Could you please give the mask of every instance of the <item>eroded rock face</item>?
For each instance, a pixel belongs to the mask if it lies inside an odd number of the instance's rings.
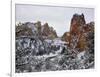
[[[88,36],[94,37],[94,22],[89,22],[91,23],[86,24],[84,15],[83,14],[79,15],[78,14],[74,14],[71,20],[70,32],[66,32],[63,36],[63,39],[67,42],[69,42],[68,46],[72,48],[73,49],[77,48],[80,50],[78,51],[83,51],[87,48],[88,44],[89,41],[94,39],[95,38],[90,39]]]
[[[42,31],[42,35],[45,36],[46,36],[51,39],[56,38],[57,38],[57,36],[56,31],[52,28],[54,27],[49,27],[48,23],[45,23],[43,26]]]
[[[85,26],[85,19],[83,13],[82,15],[74,14],[71,21],[70,34],[69,46],[71,47],[75,47],[73,48],[77,47],[77,46],[80,40],[81,42],[82,39],[79,38],[84,38],[82,35],[84,24]],[[73,43],[77,42],[76,43],[76,44]],[[85,41],[85,40],[84,39],[84,41]]]
[[[65,32],[62,37],[62,40],[67,42],[68,43],[69,43],[70,37],[70,33],[69,32]]]

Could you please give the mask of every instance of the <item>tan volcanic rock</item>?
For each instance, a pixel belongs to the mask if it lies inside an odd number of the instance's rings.
[[[89,36],[93,37],[92,36],[94,37],[93,33],[94,35],[94,22],[89,22],[91,23],[86,24],[85,19],[83,14],[79,15],[78,14],[74,14],[71,20],[70,32],[68,32],[64,33],[63,38],[62,36],[63,40],[66,40],[64,41],[69,42],[68,46],[72,48],[77,48],[81,51],[85,50],[89,44],[89,42],[88,44],[89,40],[93,40],[88,37]]]

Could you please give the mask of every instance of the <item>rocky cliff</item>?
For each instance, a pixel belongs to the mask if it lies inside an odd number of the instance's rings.
[[[90,40],[90,38],[88,36],[94,37],[94,22],[86,23],[85,20],[84,14],[78,15],[79,14],[74,14],[71,20],[70,32],[66,32],[63,36],[62,39],[63,37],[65,41],[69,42],[68,46],[74,49],[75,48],[79,49],[79,51],[84,51],[87,47],[88,44],[87,44]],[[94,39],[93,37],[92,40]]]
[[[42,30],[42,34],[43,36],[47,36],[47,37],[52,39],[57,38],[57,36],[56,31],[52,28],[54,27],[49,27],[48,23],[45,23],[43,26]]]

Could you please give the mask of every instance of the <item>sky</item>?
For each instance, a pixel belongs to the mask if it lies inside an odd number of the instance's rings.
[[[43,24],[47,22],[49,25],[50,27],[51,25],[54,29],[55,30],[56,30],[58,36],[61,36],[65,33],[63,32],[68,32],[70,28],[71,19],[73,16],[73,14],[78,13],[76,14],[81,14],[83,13],[85,17],[86,23],[88,23],[92,21],[94,21],[94,9],[92,8],[85,8],[69,7],[63,7],[57,6],[59,7],[55,6],[57,7],[53,6],[36,5],[20,4],[16,4],[15,11],[15,15],[16,23],[21,22],[34,22],[32,23],[39,21],[41,21],[42,25]]]

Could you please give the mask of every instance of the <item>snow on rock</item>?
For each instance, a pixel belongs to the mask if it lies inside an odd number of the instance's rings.
[[[77,59],[80,60],[84,59],[85,51],[82,51],[84,52],[80,52],[77,56]]]
[[[41,22],[37,21],[39,22],[33,23],[29,22],[21,24],[19,24],[21,25],[16,27],[16,54],[15,52],[16,56],[16,70],[14,70],[18,73],[27,72],[33,72],[48,71],[65,70],[70,70],[83,69],[87,69],[94,68],[94,41],[93,32],[84,33],[82,34],[86,37],[85,39],[88,40],[86,46],[85,46],[84,42],[84,38],[79,35],[81,40],[79,41],[82,41],[79,45],[79,47],[83,47],[82,49],[84,48],[84,51],[80,50],[82,48],[79,48],[77,47],[79,39],[77,35],[74,34],[76,30],[77,34],[78,32],[79,34],[77,24],[73,23],[71,24],[74,25],[75,25],[73,28],[70,42],[68,37],[70,36],[69,32],[64,34],[66,35],[63,37],[65,40],[65,41],[58,37],[55,31],[52,27],[49,27],[48,23],[41,25]],[[71,21],[75,22],[75,21],[77,18],[77,16],[78,16],[79,19],[80,17],[85,18],[83,16],[73,15],[75,16],[76,19],[75,20],[74,19]],[[85,26],[85,21],[81,22],[80,21],[79,25],[82,24]],[[81,26],[79,27],[82,31],[83,30]],[[68,46],[68,41],[70,44],[70,46]],[[89,25],[94,24],[92,23],[90,24],[86,24]],[[77,29],[75,29],[75,27],[76,25]],[[89,28],[87,29],[90,29],[90,26],[88,26]],[[77,23],[78,21],[78,20],[76,21]],[[93,29],[92,27],[91,30]],[[45,30],[46,28],[46,32]],[[69,36],[66,36],[67,35]],[[70,47],[71,46],[73,47]],[[79,52],[80,51],[82,52]]]

